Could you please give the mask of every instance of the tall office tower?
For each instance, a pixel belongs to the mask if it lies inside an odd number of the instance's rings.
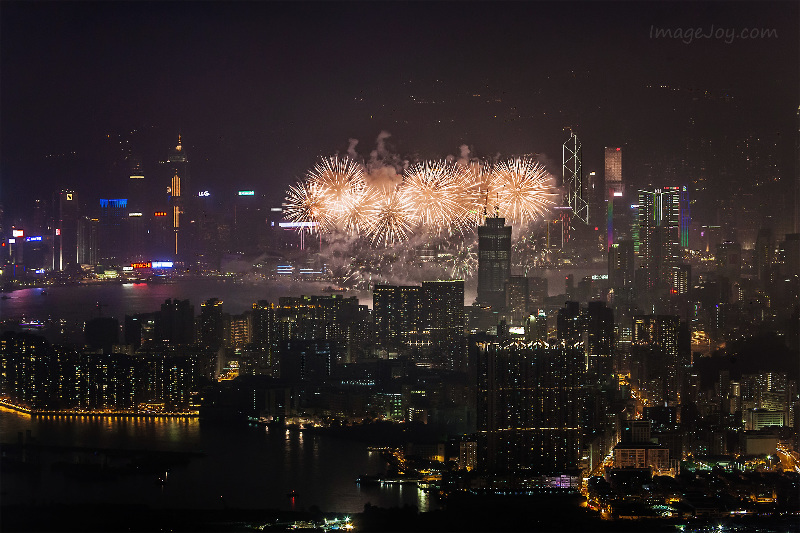
[[[461,344],[464,337],[465,324],[464,303],[464,280],[454,280],[452,281],[426,281],[422,283],[424,327],[429,333],[432,344],[440,346],[451,346],[455,344]]]
[[[583,328],[581,309],[580,302],[568,301],[563,308],[559,308],[557,316],[557,340],[571,343],[580,342]]]
[[[126,255],[127,207],[127,199],[100,199],[100,234],[99,238],[101,263],[106,264],[121,264]]]
[[[78,262],[82,264],[97,265],[99,260],[100,222],[99,218],[93,218],[85,216],[79,218],[78,223],[78,236],[77,240],[78,252]]]
[[[608,277],[610,287],[617,292],[621,290],[630,289],[634,286],[635,264],[635,259],[634,242],[631,240],[621,240],[609,246],[608,255]]]
[[[33,224],[31,233],[34,235],[44,235],[48,228],[46,208],[45,201],[39,199],[34,200],[33,213]]]
[[[763,228],[758,231],[755,247],[754,256],[754,268],[759,285],[763,288],[771,280],[774,260],[775,243],[773,237],[772,230],[768,228]]]
[[[77,193],[70,190],[62,190],[54,197],[54,224],[53,269],[62,271],[79,264],[78,251],[78,228],[79,206]]]
[[[478,368],[478,403],[477,408],[479,443],[479,466],[485,473],[504,474],[524,478],[545,474],[560,474],[577,471],[580,457],[582,434],[580,424],[584,402],[582,384],[584,364],[583,349],[563,343],[549,345],[545,343],[501,342],[486,338],[477,340]]]
[[[679,316],[663,315],[641,315],[634,317],[631,343],[632,377],[645,397],[653,404],[662,404],[666,402],[672,405],[680,404],[680,378],[682,367],[680,359],[681,354],[679,345],[680,321]]]
[[[195,324],[194,307],[189,300],[167,299],[161,306],[161,310],[155,325],[155,331],[156,339],[172,344],[193,344],[195,340]]]
[[[505,305],[508,319],[515,325],[520,325],[528,317],[530,310],[530,296],[529,281],[527,277],[523,276],[510,276],[506,284],[506,300]]]
[[[689,250],[689,235],[691,223],[690,208],[691,203],[689,197],[689,192],[688,187],[685,185],[680,188],[679,199],[679,216],[680,220],[679,224],[680,230],[680,245],[684,253]]]
[[[182,215],[186,212],[189,194],[189,168],[187,155],[182,146],[181,137],[179,134],[177,145],[168,158],[167,165],[170,170],[171,178],[169,191],[170,195],[170,206],[172,223],[172,227],[174,235],[174,256],[177,261],[180,255],[183,254],[184,249],[179,247],[179,235],[181,232]]]
[[[580,142],[574,133],[570,131],[570,137],[562,146],[562,171],[563,185],[566,191],[565,204],[569,206],[572,210],[573,216],[587,225],[589,222],[589,207],[583,182],[583,178],[581,160],[582,159]]]
[[[199,319],[198,338],[198,342],[214,351],[218,350],[223,346],[224,340],[224,316],[222,307],[223,302],[214,297],[201,304],[201,310]]]
[[[637,222],[640,241],[639,248],[639,255],[642,259],[642,265],[644,272],[644,288],[649,291],[669,292],[672,275],[672,268],[683,260],[683,250],[681,246],[681,226],[680,187],[666,187],[662,189],[646,190],[639,190],[639,195]]]
[[[479,304],[490,306],[497,309],[502,308],[505,303],[505,284],[510,275],[511,245],[511,239],[512,227],[505,225],[505,219],[496,216],[485,218],[485,223],[478,228],[478,281],[477,300]]]
[[[727,278],[732,283],[739,280],[741,276],[741,269],[742,265],[741,256],[741,246],[738,242],[725,241],[717,246],[715,255],[717,272],[722,276]]]
[[[624,186],[622,180],[622,153],[620,147],[605,147],[605,185],[607,208],[606,228],[607,232],[607,248],[614,242],[614,234],[615,200],[623,197],[624,193]]]
[[[145,178],[140,159],[132,157],[128,159],[129,169],[129,176],[127,182],[127,192],[130,210],[137,212],[146,212],[150,211],[150,206],[146,199],[146,187]]]
[[[584,323],[586,333],[584,347],[586,352],[587,368],[587,384],[595,386],[610,382],[613,371],[612,365],[614,353],[614,314],[612,309],[606,306],[605,302],[597,301],[588,302]]]

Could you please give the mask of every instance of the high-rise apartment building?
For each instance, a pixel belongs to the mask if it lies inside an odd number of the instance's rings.
[[[678,316],[664,315],[641,315],[634,317],[631,342],[632,376],[644,396],[649,399],[651,404],[662,404],[666,402],[672,405],[680,404],[680,379],[682,366],[679,342],[680,328],[680,320]]]
[[[478,227],[478,289],[477,300],[480,305],[487,305],[497,309],[505,306],[505,284],[510,276],[511,246],[511,238],[512,228],[505,225],[505,218],[495,217],[486,217],[484,225]]]
[[[545,474],[561,474],[577,471],[580,457],[582,434],[580,424],[583,407],[583,389],[581,385],[584,365],[584,351],[567,343],[548,344],[541,342],[501,342],[488,337],[477,341],[478,365],[478,407],[479,466],[485,473],[511,475],[524,478]]]

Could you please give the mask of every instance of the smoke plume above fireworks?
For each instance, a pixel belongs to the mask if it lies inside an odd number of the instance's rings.
[[[418,162],[410,165],[389,151],[385,143],[390,133],[381,132],[377,140],[377,145],[366,161],[360,161],[355,151],[357,140],[350,139],[346,156],[324,157],[296,184],[287,191],[285,213],[289,220],[306,223],[306,227],[324,234],[345,234],[365,237],[374,245],[384,247],[407,241],[412,235],[429,235],[436,236],[461,235],[472,230],[482,222],[484,216],[497,214],[519,227],[545,218],[558,197],[553,178],[539,162],[530,157],[515,157],[490,163],[473,158],[467,145],[460,146],[460,157]]]

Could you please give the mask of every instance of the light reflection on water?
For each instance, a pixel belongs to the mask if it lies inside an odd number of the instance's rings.
[[[79,481],[50,470],[52,462],[64,458],[43,456],[40,474],[32,476],[2,473],[3,501],[9,503],[23,502],[104,503],[139,503],[157,507],[206,508],[238,507],[242,508],[307,509],[315,505],[324,511],[361,512],[366,503],[384,507],[413,505],[424,511],[435,507],[426,493],[400,485],[362,488],[354,482],[357,475],[384,472],[384,465],[378,453],[368,453],[363,444],[318,434],[293,431],[266,431],[263,427],[207,426],[195,419],[163,418],[106,418],[51,416],[34,418],[0,407],[0,443],[16,443],[18,432],[29,430],[36,442],[49,445],[187,452],[204,452],[205,456],[192,458],[188,465],[171,467],[166,485],[159,485],[154,474],[120,477],[117,482]],[[296,490],[295,498],[286,496]]]

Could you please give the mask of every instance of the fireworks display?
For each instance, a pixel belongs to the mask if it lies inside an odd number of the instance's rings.
[[[474,162],[467,165],[446,161],[428,161],[411,165],[402,175],[402,181],[390,186],[371,184],[364,166],[350,158],[329,157],[321,159],[302,181],[287,191],[285,214],[290,221],[314,223],[315,230],[325,233],[342,232],[353,235],[366,235],[374,245],[386,247],[406,240],[413,234],[423,233],[441,235],[464,233],[482,223],[483,213],[497,213],[515,225],[524,225],[545,217],[557,196],[551,175],[537,162],[529,157],[515,158],[490,165]]]

